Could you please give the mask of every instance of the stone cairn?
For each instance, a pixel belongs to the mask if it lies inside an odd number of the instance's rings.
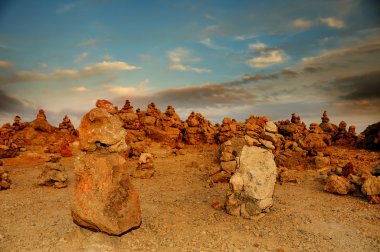
[[[45,165],[44,169],[43,169],[41,174],[38,176],[37,181],[38,185],[43,186],[51,186],[55,188],[59,189],[67,187],[68,183],[68,176],[66,171],[61,163],[59,163],[59,158],[55,159],[53,159]]]
[[[273,204],[273,195],[275,183],[276,182],[277,170],[274,160],[274,156],[270,150],[261,147],[244,145],[237,160],[238,168],[230,180],[230,188],[227,194],[225,205],[227,213],[236,216],[241,216],[245,218],[252,219],[263,217],[263,213],[268,212]]]
[[[210,122],[211,121],[206,120],[202,114],[198,113],[192,112],[187,119],[184,128],[185,126],[184,132],[185,130],[184,137],[185,143],[192,145],[195,145],[205,143],[211,144],[215,143],[215,139],[216,129]]]
[[[132,169],[126,161],[122,154],[127,148],[125,141],[125,131],[123,127],[123,123],[116,114],[117,111],[111,103],[105,100],[101,100],[96,103],[97,107],[88,112],[83,118],[78,129],[79,133],[79,141],[81,152],[75,162],[75,184],[71,210],[73,219],[76,224],[97,231],[101,231],[113,235],[120,235],[134,228],[138,228],[141,223],[141,212],[140,208],[139,197],[135,189],[130,180],[128,170]]]
[[[59,125],[58,129],[64,132],[67,132],[74,135],[78,135],[78,134],[72,123],[70,119],[66,114],[62,121]]]

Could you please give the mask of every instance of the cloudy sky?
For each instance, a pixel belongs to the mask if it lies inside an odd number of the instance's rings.
[[[174,1],[168,0],[146,1],[91,0],[53,1],[4,0],[0,2],[0,124],[11,121],[17,113],[26,121],[33,120],[39,107],[46,110],[49,122],[57,125],[67,113],[77,126],[82,115],[94,106],[96,99],[108,99],[121,107],[126,99],[130,99],[135,108],[140,107],[144,110],[149,102],[154,101],[162,111],[170,104],[174,106],[184,121],[191,111],[200,112],[215,123],[228,116],[241,121],[253,114],[268,115],[272,120],[288,119],[292,112],[297,112],[306,123],[319,122],[323,110],[328,110],[332,122],[337,123],[343,120],[363,130],[366,125],[380,121],[380,9],[377,1],[342,0],[320,1],[293,0],[289,1],[196,1]]]

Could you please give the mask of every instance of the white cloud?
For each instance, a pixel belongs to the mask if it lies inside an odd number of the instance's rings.
[[[239,35],[234,37],[235,40],[242,41],[252,39],[257,37],[257,35],[253,35],[253,34],[251,35]]]
[[[247,61],[249,65],[250,66],[256,68],[262,68],[270,66],[274,64],[277,64],[282,62],[286,60],[286,57],[284,53],[280,50],[274,50],[267,53],[264,53],[263,56],[250,59]]]
[[[78,87],[73,88],[74,91],[82,93],[88,91],[88,89],[86,87],[82,86]]]
[[[321,22],[329,27],[338,29],[342,29],[346,27],[346,23],[343,21],[333,17],[329,17],[325,18],[320,18]]]
[[[200,43],[211,49],[216,50],[227,50],[229,49],[215,44],[210,38],[206,38],[202,40],[201,39]]]
[[[97,63],[93,65],[85,67],[84,70],[88,73],[94,73],[108,71],[114,71],[112,70],[121,71],[129,71],[139,69],[141,69],[141,67],[138,67],[130,65],[128,63],[120,61],[102,61],[104,62]]]
[[[0,60],[0,68],[9,68],[13,66],[13,64],[12,63],[8,61]]]
[[[48,64],[46,63],[42,63],[39,65],[43,68],[48,68]]]
[[[255,43],[253,44],[249,44],[249,49],[253,49],[255,50],[260,51],[268,47],[266,44],[262,43]]]
[[[255,68],[263,68],[276,64],[284,62],[287,58],[286,54],[280,49],[276,48],[269,48],[266,44],[258,42],[259,43],[251,44],[249,45],[249,49],[253,49],[259,55],[248,60],[247,63],[250,67]]]
[[[90,53],[88,52],[84,52],[82,53],[77,57],[75,57],[77,58],[73,61],[77,63],[82,61],[88,56],[89,56]]]
[[[170,62],[169,69],[173,71],[192,71],[197,73],[201,73],[210,72],[211,70],[203,68],[200,68],[194,67],[183,63],[190,62],[196,62],[201,60],[198,58],[191,57],[190,54],[191,54],[189,50],[182,48],[178,48],[174,50],[173,50],[168,53],[168,57]]]
[[[18,71],[11,74],[7,76],[0,76],[0,84],[17,83],[25,82],[42,81],[57,81],[78,80],[92,77],[103,76],[109,76],[116,71],[129,71],[133,70],[140,69],[140,67],[132,66],[125,62],[119,61],[110,62],[108,61],[104,61],[86,67],[80,70],[72,69],[66,69],[60,68],[51,73],[45,73],[33,71]]]
[[[313,22],[312,21],[300,18],[301,19],[297,19],[293,21],[293,26],[298,29],[306,29],[310,28],[313,24]]]

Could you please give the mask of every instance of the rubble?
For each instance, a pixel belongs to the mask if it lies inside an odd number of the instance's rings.
[[[128,148],[125,142],[125,131],[123,127],[123,123],[114,112],[112,103],[108,102],[97,102],[97,105],[102,104],[103,105],[88,112],[83,118],[78,129],[80,145],[82,151],[75,161],[75,180],[74,191],[71,210],[73,219],[76,224],[97,231],[101,231],[113,235],[120,235],[132,229],[140,226],[141,222],[141,212],[140,208],[139,197],[129,178],[128,169],[130,169],[129,164],[121,154]]]
[[[368,198],[368,201],[373,204],[377,204],[380,203],[378,199],[380,195],[380,177],[375,175],[379,173],[377,173],[377,164],[372,170],[372,175],[367,172],[359,171],[351,162],[347,162],[343,167],[336,167],[332,169],[325,185],[324,186],[324,190],[328,192],[344,195],[350,193],[354,191]]]

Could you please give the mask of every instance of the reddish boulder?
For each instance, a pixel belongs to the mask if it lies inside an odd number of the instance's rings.
[[[75,183],[74,196],[72,206],[72,216],[75,223],[93,230],[105,232],[112,235],[120,235],[140,225],[141,223],[141,213],[139,199],[138,195],[130,180],[127,172],[128,168],[125,160],[119,153],[107,153],[89,152],[87,153],[82,153],[75,164]]]
[[[104,108],[95,108],[85,115],[79,127],[79,139],[81,146],[82,152],[76,160],[75,165],[75,183],[71,209],[74,222],[79,225],[97,231],[101,231],[113,235],[120,235],[134,228],[138,227],[141,223],[141,213],[139,199],[138,195],[129,178],[129,164],[121,154],[125,151],[127,146],[124,139],[125,131],[122,127],[123,125],[118,116],[110,113]]]

